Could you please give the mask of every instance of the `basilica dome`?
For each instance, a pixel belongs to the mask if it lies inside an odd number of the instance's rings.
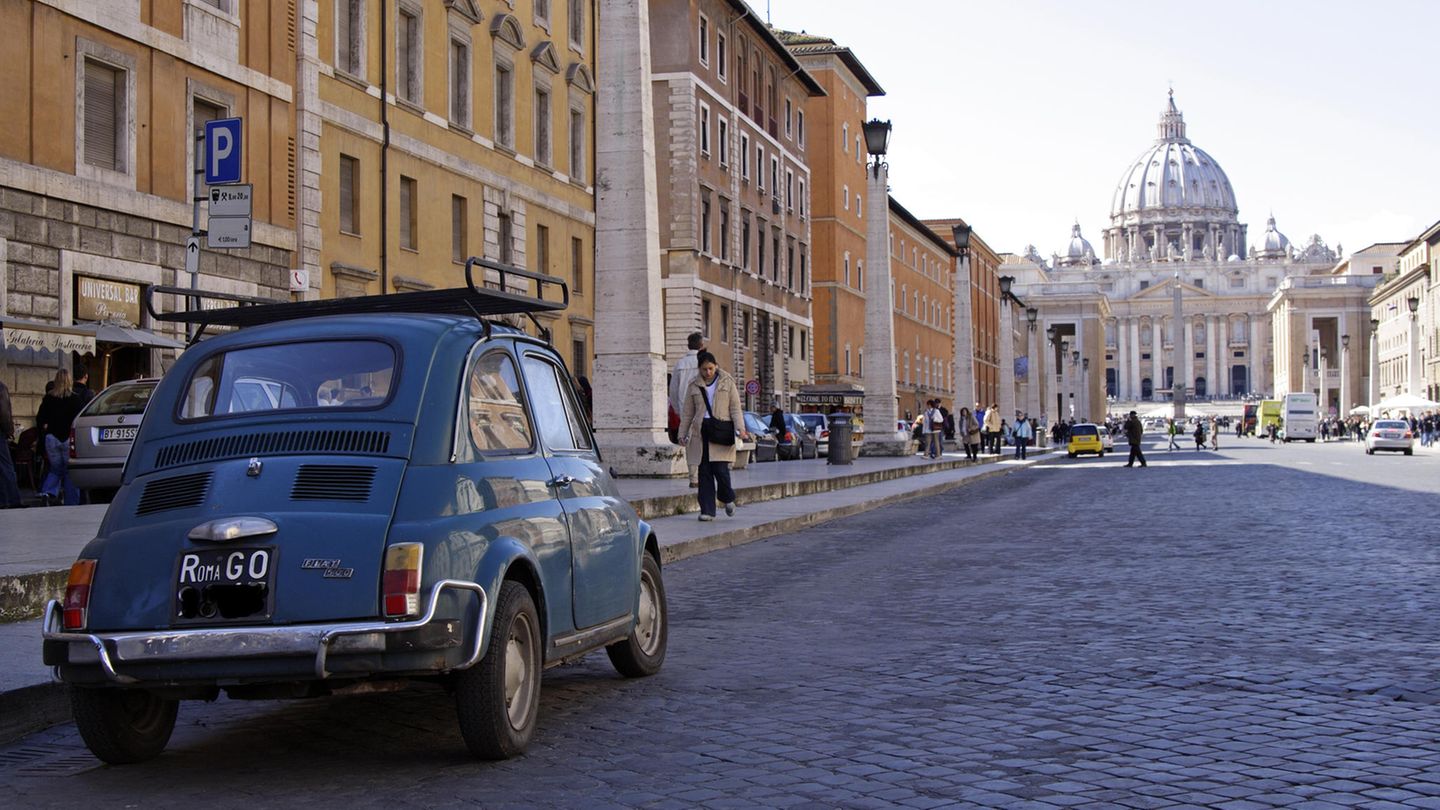
[[[1196,208],[1220,214],[1225,222],[1233,222],[1238,210],[1232,186],[1225,172],[1209,154],[1194,145],[1186,136],[1186,127],[1182,113],[1176,108],[1172,95],[1158,125],[1158,139],[1124,171],[1114,194],[1111,214],[1113,223],[1120,226],[1127,217],[1160,212],[1165,209],[1185,209],[1190,218],[1195,219]]]
[[[1079,222],[1073,225],[1071,238],[1065,254],[1054,256],[1056,266],[1085,266],[1098,264],[1100,260],[1096,257],[1091,243],[1082,236]]]

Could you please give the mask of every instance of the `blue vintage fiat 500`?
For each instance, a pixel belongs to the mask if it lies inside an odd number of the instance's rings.
[[[547,343],[489,318],[564,308],[569,294],[559,280],[473,259],[466,266],[467,288],[306,303],[264,303],[227,295],[229,308],[153,314],[166,319],[245,328],[193,343],[158,385],[102,528],[72,567],[64,598],[46,609],[43,655],[68,685],[77,725],[89,749],[108,763],[136,762],[158,755],[168,743],[182,699],[303,697],[362,691],[418,679],[436,681],[453,692],[463,739],[476,756],[498,760],[522,752],[536,729],[542,669],[604,647],[619,673],[634,677],[658,672],[666,653],[667,614],[657,538],[620,495],[604,466],[562,360]],[[485,266],[495,290],[471,281],[477,266]],[[559,287],[561,301],[544,300],[545,290]]]

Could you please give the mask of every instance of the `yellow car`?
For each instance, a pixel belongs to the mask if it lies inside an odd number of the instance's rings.
[[[1083,453],[1093,453],[1102,458],[1106,452],[1101,437],[1101,430],[1096,424],[1075,424],[1070,431],[1067,448],[1068,458],[1074,458]]]

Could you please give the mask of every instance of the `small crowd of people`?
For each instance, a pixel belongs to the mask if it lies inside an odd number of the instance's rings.
[[[90,388],[88,371],[82,367],[73,376],[67,368],[58,370],[53,380],[47,383],[45,393],[36,415],[35,424],[40,431],[47,470],[38,494],[47,503],[80,504],[80,489],[71,481],[68,470],[70,434],[74,420],[95,395]],[[17,435],[11,398],[7,386],[0,381],[0,508],[17,508],[23,506],[14,460],[9,448]]]
[[[906,413],[906,421],[910,423],[912,437],[919,442],[920,454],[930,459],[939,459],[946,441],[955,442],[965,454],[967,460],[978,461],[981,454],[999,455],[1005,447],[1011,447],[1015,458],[1027,459],[1027,448],[1033,445],[1044,429],[1040,422],[1019,411],[1013,423],[1001,417],[998,404],[993,404],[987,408],[976,402],[974,409],[963,407],[953,414],[937,399],[927,400],[925,410],[913,419]]]

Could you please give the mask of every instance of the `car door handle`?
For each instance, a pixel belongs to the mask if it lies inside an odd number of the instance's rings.
[[[566,475],[559,475],[552,479],[548,482],[549,486],[558,488],[570,486],[575,480],[572,476]]]

